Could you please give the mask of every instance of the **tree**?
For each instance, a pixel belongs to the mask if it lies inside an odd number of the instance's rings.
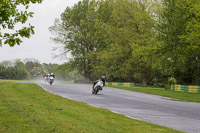
[[[1,47],[2,43],[7,44],[12,47],[17,44],[18,46],[22,42],[21,38],[23,37],[28,38],[32,35],[30,34],[34,34],[34,26],[31,26],[29,23],[29,26],[25,27],[23,27],[20,29],[13,32],[14,29],[15,31],[15,25],[19,23],[24,24],[25,24],[29,17],[32,17],[33,13],[34,12],[28,12],[27,10],[29,6],[30,3],[40,3],[43,1],[41,0],[1,0],[0,5],[0,45]],[[20,10],[19,7],[20,6],[24,6],[25,8],[24,10]]]
[[[153,78],[155,74],[159,69],[159,58],[157,57],[155,52],[159,44],[156,38],[155,20],[154,19],[156,14],[152,10],[154,3],[150,3],[147,1],[139,1],[131,0],[133,1],[125,0],[111,0],[107,3],[110,5],[104,4],[108,7],[112,7],[106,9],[109,14],[111,11],[110,19],[105,21],[102,16],[97,22],[98,24],[98,33],[106,45],[102,52],[97,50],[92,53],[97,55],[101,54],[101,56],[98,56],[99,61],[94,66],[94,74],[101,71],[105,72],[108,78],[113,81],[128,81],[141,82],[144,86]],[[96,15],[101,17],[101,13]]]
[[[40,76],[44,73],[42,65],[40,64],[38,60],[34,59],[26,59],[25,62],[25,67],[30,74],[31,76],[31,78],[36,78],[34,77]]]
[[[6,74],[5,71],[6,73],[6,69],[1,63],[0,65],[0,78],[6,78]]]
[[[13,62],[9,61],[5,61],[1,63],[0,64],[0,77],[2,77],[8,79],[15,79],[19,80],[24,79],[28,79],[30,78],[30,74],[29,73],[26,69],[24,63],[19,60],[17,60]]]
[[[95,17],[95,4],[96,4],[95,0],[89,1],[91,0],[84,0],[79,2],[72,7],[67,7],[65,11],[61,14],[61,19],[56,19],[53,27],[52,25],[49,29],[55,36],[52,40],[57,43],[58,43],[62,44],[63,48],[63,53],[71,53],[73,62],[73,66],[77,68],[78,71],[86,77],[90,79],[90,61],[88,57],[87,59],[87,54],[94,50],[95,50],[96,41],[95,36],[95,29],[94,25]]]
[[[192,0],[162,0],[163,4],[162,27],[161,38],[163,42],[162,45],[162,50],[161,50],[163,54],[169,61],[172,69],[168,71],[172,71],[172,76],[176,78],[178,82],[178,83],[185,84],[199,84],[200,82],[199,74],[200,68],[200,52],[199,45],[200,39],[199,41],[200,36],[199,32],[200,28],[199,24],[200,22],[200,8],[199,10],[200,1]]]
[[[30,74],[26,68],[24,63],[20,60],[16,60],[14,64],[15,64],[14,67],[15,65],[15,70],[16,68],[19,72],[18,77],[20,79],[30,79],[31,74],[30,76]]]
[[[72,67],[71,62],[66,62],[68,63],[63,63],[65,64],[60,65],[57,67],[56,68],[54,71],[55,74],[57,79],[64,80],[74,80],[79,78],[82,77],[78,72],[77,74],[77,70],[73,68]]]
[[[58,65],[58,64],[52,64],[52,63],[49,63],[49,64],[43,63],[42,67],[43,66],[44,72],[45,74],[55,73],[58,68],[61,65]],[[57,75],[57,74],[56,75]],[[57,77],[57,76],[56,76]]]
[[[84,76],[90,79],[98,78],[101,75],[106,75],[108,80],[117,81],[134,81],[138,80],[143,81],[144,85],[153,77],[155,68],[154,64],[158,64],[156,58],[151,50],[154,50],[158,44],[156,38],[156,31],[154,27],[155,23],[154,17],[155,12],[152,11],[153,5],[147,0],[104,0],[94,1],[84,0],[70,8],[68,7],[62,15],[61,20],[56,19],[54,26],[50,27],[50,31],[56,35],[53,39],[55,42],[63,44],[65,52],[70,52],[72,55],[72,66],[78,69],[78,72]],[[138,66],[140,56],[134,56],[134,51],[141,55],[145,47],[147,47],[148,52],[140,58],[145,58],[143,61],[143,65]],[[145,67],[150,74],[146,74],[142,69]],[[137,58],[137,60],[133,60],[132,57]],[[138,77],[139,74],[143,76]]]

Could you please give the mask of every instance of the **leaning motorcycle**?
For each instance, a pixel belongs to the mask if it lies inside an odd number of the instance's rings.
[[[96,94],[101,90],[103,89],[103,82],[99,80],[94,87],[92,91],[92,94]]]
[[[49,82],[51,86],[54,81],[54,77],[50,76],[49,78]]]

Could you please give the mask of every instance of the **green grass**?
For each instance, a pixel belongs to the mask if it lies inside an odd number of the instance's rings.
[[[145,122],[136,120],[126,117],[123,115],[113,113],[107,110],[91,106],[87,104],[70,100],[57,96],[45,91],[35,84],[30,84],[7,82],[0,82],[0,132],[9,133],[24,133],[28,132],[41,133],[47,133],[51,132],[62,133],[64,132],[69,133],[130,133],[177,133],[180,131],[176,131],[169,128],[163,127]]]
[[[23,82],[27,83],[25,82],[29,83],[27,82],[33,82],[37,80],[20,80],[6,79],[0,79],[0,82]]]
[[[167,97],[172,98],[175,100],[185,101],[194,102],[200,102],[200,95],[199,93],[195,93],[181,92],[177,92],[169,90],[165,90],[164,88],[150,87],[114,87],[116,88],[128,90],[133,91],[146,93],[151,94],[163,96]]]

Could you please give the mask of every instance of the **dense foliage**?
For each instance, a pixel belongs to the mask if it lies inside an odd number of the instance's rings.
[[[62,45],[63,52],[64,54],[68,52],[72,54],[71,63],[71,67],[77,69],[79,73],[91,80],[100,77],[100,75],[106,75],[108,81],[131,81],[141,83],[144,85],[151,83],[167,84],[169,78],[175,78],[179,84],[200,84],[200,53],[199,49],[200,29],[199,21],[200,15],[200,2],[195,0],[163,0],[159,1],[153,0],[85,0],[79,2],[72,7],[67,7],[65,11],[62,14],[60,19],[56,19],[54,25],[50,27],[50,31],[54,34],[53,41]]]
[[[40,3],[43,1],[41,0],[1,0],[0,3],[0,45],[1,47],[2,43],[7,44],[12,47],[17,44],[18,46],[22,42],[21,38],[23,37],[28,38],[32,35],[30,34],[34,34],[34,26],[30,25],[25,27],[21,27],[20,29],[15,29],[15,25],[18,24],[22,24],[22,26],[25,25],[26,21],[30,18],[28,17],[32,17],[33,13],[34,12],[28,12],[27,10],[29,6],[30,3]],[[22,8],[23,6],[25,8]],[[20,6],[21,8],[19,8]]]
[[[162,0],[163,2],[163,13],[161,17],[162,23],[161,22],[161,27],[162,31],[160,36],[163,43],[161,47],[161,51],[166,58],[168,59],[168,63],[170,67],[171,68],[167,70],[172,76],[176,78],[179,83],[184,84],[200,84],[200,31],[200,1],[194,0]]]
[[[159,68],[157,66],[159,62],[159,58],[155,56],[153,50],[157,49],[156,33],[155,27],[154,13],[150,9],[154,7],[153,3],[146,1],[142,1],[138,2],[134,0],[131,1],[127,0],[106,0],[108,1],[83,0],[71,7],[67,7],[65,11],[61,16],[61,20],[56,19],[54,26],[50,27],[50,31],[56,36],[52,39],[57,43],[63,44],[64,52],[70,52],[72,55],[72,63],[79,72],[91,80],[100,77],[100,75],[106,75],[108,80],[117,81],[135,81],[142,82],[144,85],[151,80]]]
[[[0,69],[0,76],[5,73],[5,69],[8,70],[7,75],[18,74],[17,78],[21,78],[34,77],[42,73],[54,72],[59,78],[67,80],[84,77],[90,80],[95,80],[102,75],[106,75],[108,81],[130,81],[144,85],[151,84],[167,84],[169,79],[173,79],[180,84],[200,84],[200,1],[194,0],[106,0],[82,0],[73,6],[67,8],[61,15],[61,19],[56,19],[54,25],[49,28],[53,35],[52,40],[62,46],[62,55],[71,53],[71,58],[69,62],[61,65],[55,64],[43,64],[27,62],[23,62],[25,66],[19,67],[13,65],[6,67],[1,64]],[[25,12],[19,17],[13,18],[13,16],[7,21],[3,21],[2,17],[0,23],[3,28],[12,28],[16,22],[24,21],[32,14]],[[19,4],[18,1],[7,1],[3,0],[3,3],[7,3],[11,8],[13,4]],[[27,6],[29,2],[42,2],[38,0],[32,0],[23,4]],[[8,41],[11,46],[17,43],[18,39],[13,42]],[[9,8],[0,8],[0,13]],[[25,77],[19,75],[18,73],[24,73]],[[15,13],[16,7],[10,13]],[[1,3],[1,7],[7,5]],[[13,36],[9,34],[7,37]],[[0,37],[4,37],[2,34]],[[17,13],[16,15],[21,15]]]
[[[25,59],[24,61],[18,60],[10,61],[6,61],[0,62],[0,79],[13,79],[17,80],[28,79],[38,79],[42,80],[43,76],[46,74],[54,73],[56,76],[56,80],[71,80],[80,78],[81,76],[78,72],[72,69],[70,63],[66,63],[61,65],[57,64],[53,64],[49,63],[50,64],[45,63],[41,64],[38,60],[34,59]]]
[[[41,64],[36,60],[30,59],[26,59],[24,62],[20,60],[10,61],[4,61],[0,63],[0,76],[1,78],[10,79],[32,79],[41,76],[44,72]]]

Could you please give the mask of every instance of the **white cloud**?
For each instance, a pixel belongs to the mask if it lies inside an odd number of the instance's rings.
[[[34,12],[34,16],[27,22],[35,26],[35,34],[29,39],[24,39],[22,44],[20,46],[10,47],[6,45],[2,45],[2,47],[0,47],[0,62],[5,60],[22,59],[29,58],[33,58],[37,59],[42,63],[57,63],[61,64],[65,62],[65,60],[54,59],[52,55],[54,53],[52,50],[53,47],[57,45],[52,42],[51,43],[50,37],[51,35],[48,29],[51,25],[53,25],[55,18],[60,18],[61,13],[65,10],[67,6],[72,6],[81,0],[44,0],[42,4],[35,4],[30,6],[29,10]]]

